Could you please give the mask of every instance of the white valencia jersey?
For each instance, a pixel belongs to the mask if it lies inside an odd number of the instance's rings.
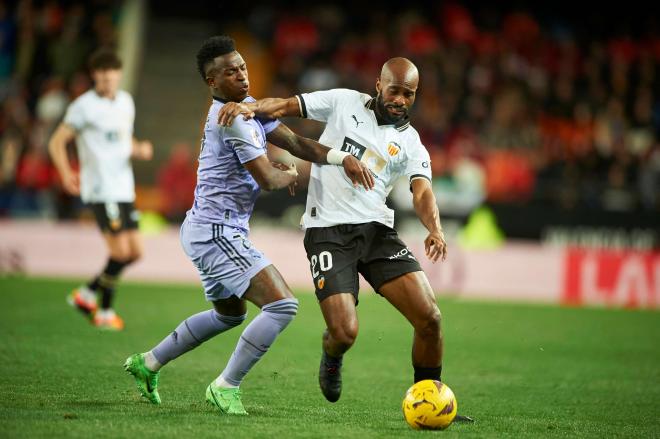
[[[375,221],[393,228],[394,213],[386,204],[386,198],[396,180],[403,176],[409,179],[424,178],[431,180],[430,158],[417,133],[407,118],[394,125],[379,125],[374,112],[375,98],[350,89],[335,89],[297,95],[303,117],[327,123],[325,129],[319,140],[323,145],[350,153],[367,165],[375,177],[375,188],[367,192],[361,185],[355,189],[341,166],[312,164],[306,207],[303,222],[304,228],[327,227],[342,224],[357,224]]]
[[[80,166],[81,200],[86,203],[107,202],[131,202],[135,200],[134,181],[131,163],[132,144],[135,113],[134,103],[130,94],[124,91],[118,91],[114,99],[102,97],[92,89],[80,96],[69,105],[63,122],[76,130],[76,141]]]

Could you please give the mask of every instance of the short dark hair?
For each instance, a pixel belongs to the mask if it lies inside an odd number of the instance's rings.
[[[196,57],[197,61],[197,67],[200,74],[205,81],[206,78],[206,68],[207,64],[213,61],[217,57],[235,51],[235,42],[231,37],[224,35],[217,36],[214,36],[204,41],[198,52]]]
[[[93,52],[89,59],[88,64],[90,71],[101,70],[107,70],[122,69],[122,63],[120,59],[115,52],[115,51],[109,48],[102,47]]]

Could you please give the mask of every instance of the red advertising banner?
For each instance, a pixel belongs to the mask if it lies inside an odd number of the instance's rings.
[[[565,272],[564,285],[562,293],[562,303],[572,305],[598,305],[633,308],[660,308],[660,252],[650,252],[607,250],[567,249],[565,261]]]

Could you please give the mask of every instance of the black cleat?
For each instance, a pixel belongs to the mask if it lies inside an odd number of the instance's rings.
[[[341,373],[341,361],[333,361],[328,358],[327,354],[323,352],[319,370],[319,383],[322,393],[329,402],[336,402],[340,398],[342,386]]]
[[[474,421],[475,423],[474,419],[468,416],[457,414],[454,419],[454,422],[473,423]]]

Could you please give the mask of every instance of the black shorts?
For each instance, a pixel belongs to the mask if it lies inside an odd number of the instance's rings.
[[[357,303],[359,286],[359,272],[377,292],[384,283],[403,274],[422,270],[416,258],[399,238],[395,230],[380,223],[372,222],[363,224],[348,224],[318,228],[308,228],[305,234],[304,243],[307,254],[318,300],[321,301],[333,294],[348,292],[353,294]]]
[[[102,232],[106,233],[116,234],[122,231],[133,230],[138,229],[139,212],[135,207],[133,202],[109,202],[105,203],[91,203],[88,205],[93,212],[98,225]]]

